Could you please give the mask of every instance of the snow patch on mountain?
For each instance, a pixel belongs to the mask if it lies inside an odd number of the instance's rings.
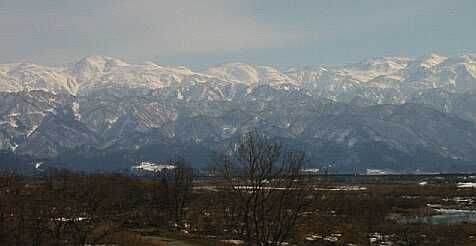
[[[233,81],[239,83],[243,83],[251,85],[262,83],[276,85],[288,83],[296,83],[286,75],[274,68],[269,66],[261,66],[253,65],[242,63],[227,63],[216,67],[209,68],[205,73],[211,76],[216,77],[223,80]]]

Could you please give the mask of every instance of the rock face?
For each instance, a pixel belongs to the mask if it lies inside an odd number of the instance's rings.
[[[134,65],[111,57],[92,56],[64,66],[48,67],[31,64],[0,64],[0,150],[8,150],[33,158],[52,159],[80,169],[113,169],[124,168],[141,161],[157,162],[183,156],[199,167],[206,166],[212,152],[223,150],[244,133],[251,130],[257,130],[271,136],[283,139],[291,146],[308,152],[312,166],[330,165],[339,170],[382,168],[413,170],[474,170],[476,158],[476,55],[469,54],[450,58],[435,54],[415,59],[396,57],[381,57],[339,67],[324,67],[318,66],[292,67],[282,71],[272,67],[237,63],[222,64],[197,73],[184,67],[168,67],[150,63]]]

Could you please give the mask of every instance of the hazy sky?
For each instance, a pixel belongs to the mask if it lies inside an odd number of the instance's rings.
[[[240,61],[252,63],[281,65],[306,64],[341,64],[376,56],[389,55],[402,55],[415,56],[435,52],[451,55],[467,52],[476,52],[476,0],[296,0],[292,1],[276,0],[172,0],[168,1],[156,0],[0,0],[0,63],[24,61],[51,64],[66,63],[91,54],[115,56],[131,62],[153,61],[163,64],[178,64],[199,68],[214,64],[231,61]]]

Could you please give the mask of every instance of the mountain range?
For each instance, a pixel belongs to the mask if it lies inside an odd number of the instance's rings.
[[[281,139],[290,147],[308,152],[310,166],[346,171],[362,170],[372,168],[412,171],[476,171],[476,54],[466,54],[455,57],[431,54],[417,58],[395,57],[380,57],[341,66],[296,66],[281,70],[270,66],[239,63],[226,63],[197,72],[182,66],[176,67],[164,66],[153,63],[133,64],[112,57],[92,56],[64,65],[48,66],[26,63],[0,64],[0,149],[4,155],[17,155],[27,166],[47,162],[79,170],[116,170],[126,168],[142,161],[159,162],[179,157],[185,158],[196,167],[204,168],[215,153],[228,148],[245,132],[256,131]]]

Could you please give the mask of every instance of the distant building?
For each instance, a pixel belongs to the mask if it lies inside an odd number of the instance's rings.
[[[389,174],[389,172],[385,170],[375,169],[366,169],[366,174],[369,175],[385,175]]]
[[[142,162],[138,165],[134,166],[131,167],[131,172],[135,173],[144,174],[159,173],[163,171],[172,170],[176,168],[174,165],[159,164],[155,164],[150,162]]]
[[[319,174],[320,173],[320,169],[318,168],[305,168],[307,169],[302,169],[301,172],[302,174],[309,175]]]

